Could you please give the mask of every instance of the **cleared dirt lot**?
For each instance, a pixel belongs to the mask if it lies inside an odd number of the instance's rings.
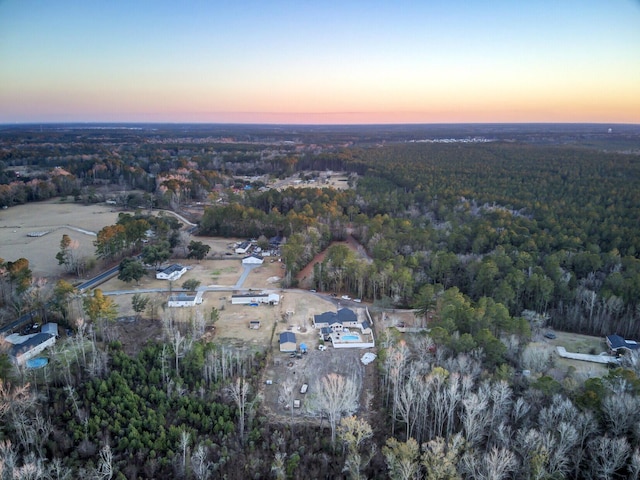
[[[93,243],[97,237],[90,232],[96,233],[105,226],[115,224],[119,213],[108,206],[99,204],[86,206],[68,202],[61,202],[58,198],[48,201],[16,206],[0,211],[0,258],[13,261],[23,257],[29,260],[34,277],[59,275],[64,273],[63,267],[59,266],[55,256],[58,251],[62,235],[66,234],[79,242],[78,256],[93,256],[95,251]],[[28,233],[49,231],[47,234],[39,237],[29,237]]]
[[[263,391],[264,405],[272,417],[285,421],[291,418],[299,420],[312,418],[308,410],[313,402],[313,397],[317,392],[317,384],[322,377],[330,373],[337,373],[355,381],[360,386],[360,398],[359,402],[361,414],[366,414],[374,397],[375,380],[375,364],[363,365],[360,359],[364,353],[375,349],[345,349],[339,350],[329,347],[327,351],[311,350],[300,358],[290,358],[288,354],[274,351],[271,361],[265,370],[265,381]],[[294,388],[292,396],[283,395],[284,385],[289,382],[293,383]],[[290,403],[287,409],[288,401],[299,399],[301,404],[300,408],[292,408]],[[308,384],[308,391],[304,394],[300,394],[300,388],[304,383]],[[273,383],[267,384],[267,380]]]

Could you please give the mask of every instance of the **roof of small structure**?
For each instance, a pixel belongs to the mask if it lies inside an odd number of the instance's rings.
[[[279,339],[279,343],[284,343],[291,342],[296,343],[295,333],[291,332],[282,332],[280,335]]]
[[[260,261],[258,262],[263,264],[264,260],[262,257],[255,254],[252,254],[242,259],[243,262],[252,260],[256,261]]]
[[[42,324],[41,331],[43,333],[49,333],[58,336],[58,324],[56,323],[50,322],[43,325]]]

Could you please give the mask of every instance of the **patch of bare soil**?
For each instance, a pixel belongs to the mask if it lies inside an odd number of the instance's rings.
[[[135,356],[144,346],[150,342],[156,342],[162,340],[162,331],[161,322],[157,320],[145,319],[137,320],[133,317],[119,319],[112,327],[114,338],[122,344],[124,352],[131,356]]]
[[[375,362],[366,366],[359,360],[365,353],[376,349],[334,349],[329,347],[327,351],[312,349],[300,358],[291,358],[288,353],[283,353],[274,348],[268,365],[264,372],[263,393],[263,407],[268,415],[274,420],[282,422],[306,422],[319,420],[313,413],[309,411],[321,379],[329,373],[336,373],[351,379],[358,384],[360,390],[359,409],[359,416],[366,416],[370,413],[377,386],[375,371]],[[294,392],[292,396],[283,395],[284,387],[288,383],[292,383],[294,387]],[[291,400],[300,400],[300,408],[292,408]],[[308,384],[307,392],[303,394],[300,390],[303,384]]]

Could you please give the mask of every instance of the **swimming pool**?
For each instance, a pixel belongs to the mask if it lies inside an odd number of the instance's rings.
[[[360,336],[358,335],[353,334],[349,334],[347,335],[342,335],[340,338],[340,340],[345,341],[360,341]]]
[[[27,368],[33,369],[38,368],[40,368],[48,364],[48,358],[44,357],[38,357],[27,360],[26,364]]]

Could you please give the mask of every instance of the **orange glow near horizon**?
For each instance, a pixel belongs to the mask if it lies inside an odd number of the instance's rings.
[[[615,7],[598,3],[586,5],[548,0],[519,4],[504,1],[491,4],[472,2],[463,8],[442,2],[380,3],[374,6],[357,0],[327,7],[320,2],[297,5],[275,0],[266,8],[249,9],[205,2],[188,9],[168,0],[157,0],[152,10],[140,3],[105,2],[96,16],[95,6],[62,0],[32,8],[23,2],[0,2],[0,61],[4,68],[0,77],[0,123],[59,122],[184,122],[245,123],[414,123],[535,122],[640,123],[640,63],[638,57],[640,10],[635,3],[613,0]]]

